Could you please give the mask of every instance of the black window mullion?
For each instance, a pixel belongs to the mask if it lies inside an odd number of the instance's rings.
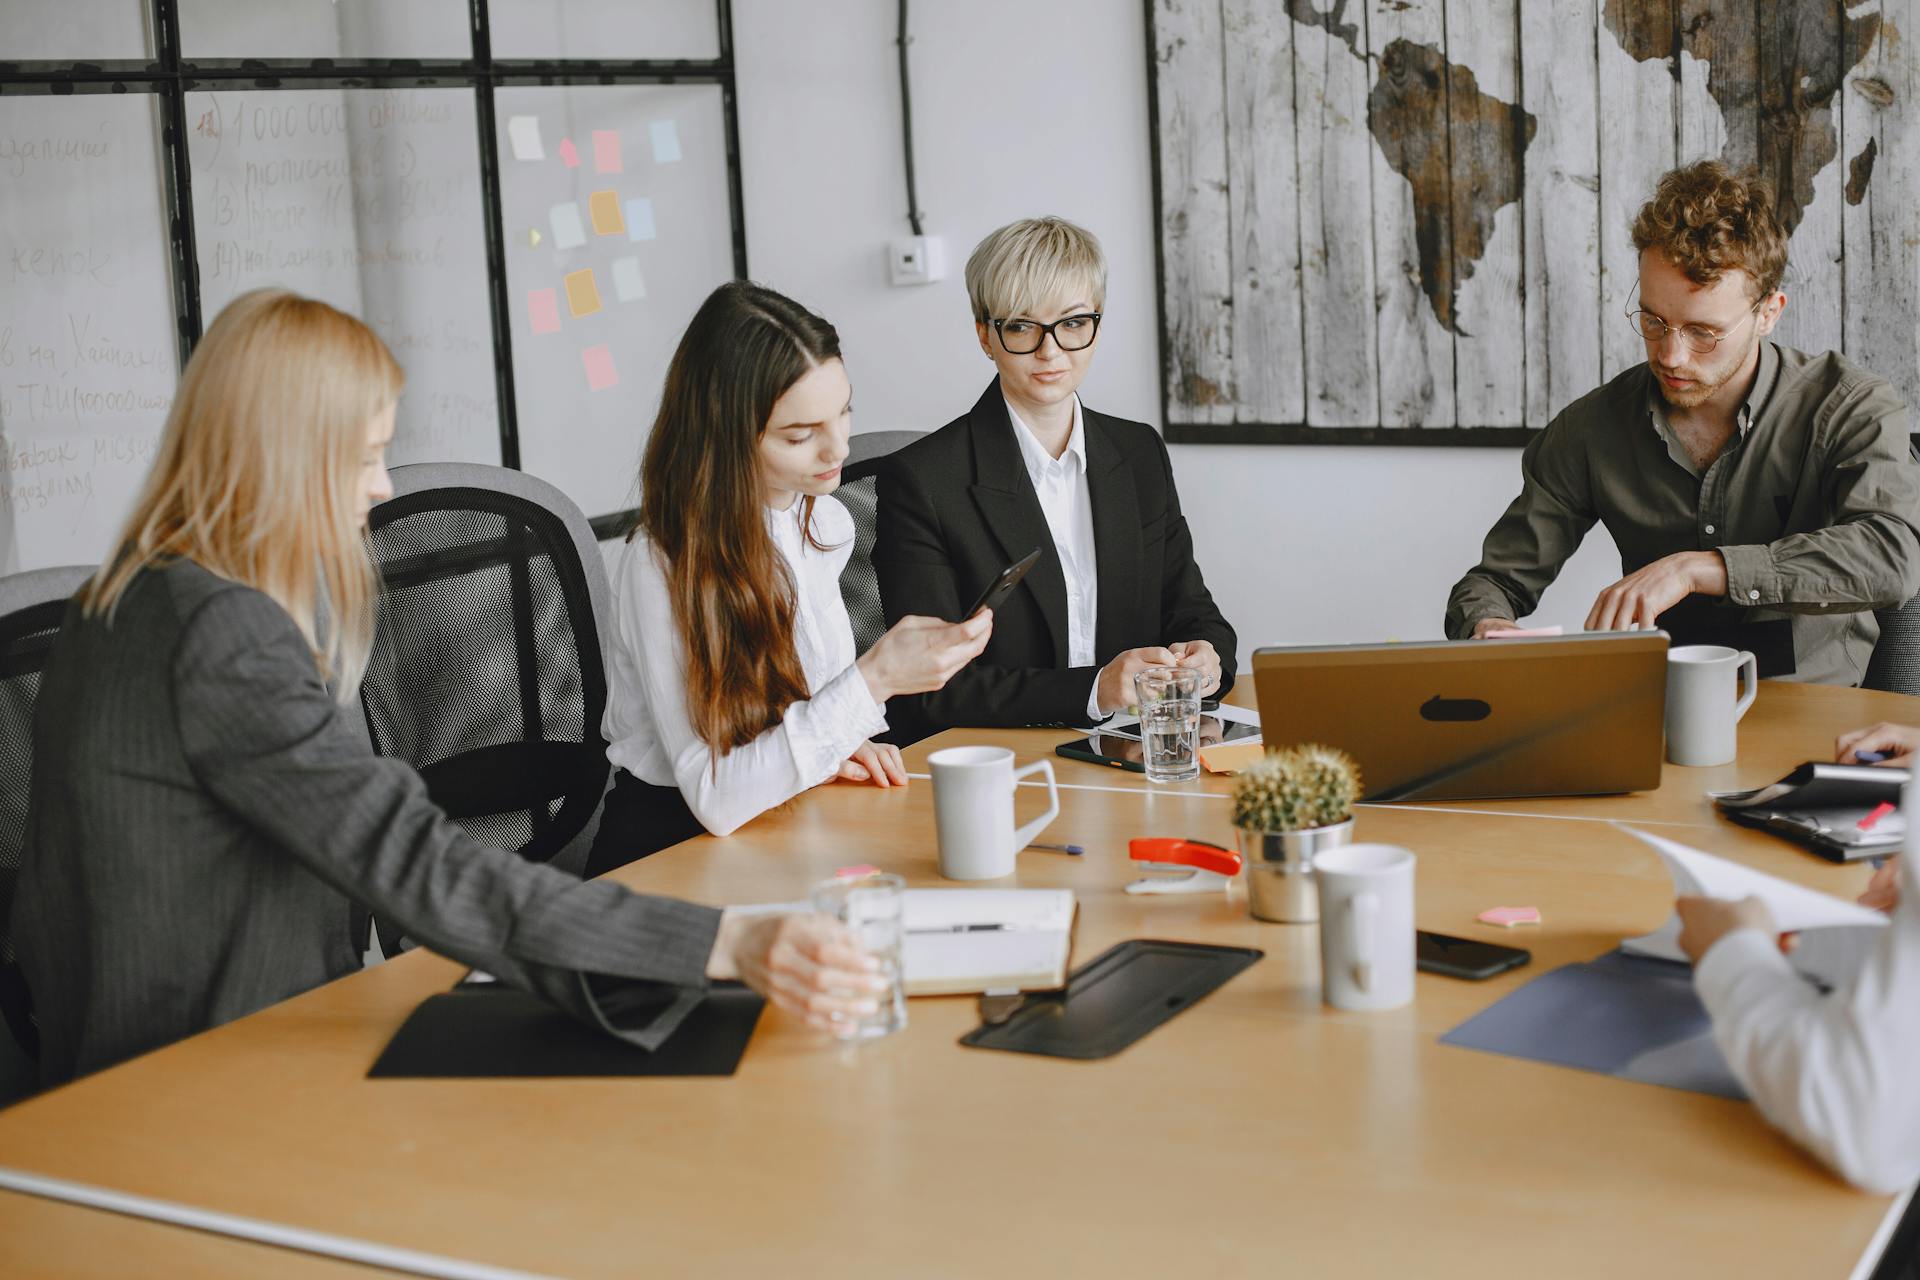
[[[502,199],[494,94],[494,76],[484,73],[476,87],[476,113],[486,249],[489,272],[489,295],[495,356],[497,408],[502,466],[520,470],[520,448],[517,420],[517,407],[511,346]],[[491,69],[489,0],[470,0],[474,59],[482,69]]]
[[[176,312],[178,357],[182,370],[203,330],[196,241],[191,192],[191,168],[184,80],[181,75],[181,50],[177,0],[153,0],[156,42],[165,76],[160,92],[164,119],[163,138],[165,188],[164,197],[168,213]]]

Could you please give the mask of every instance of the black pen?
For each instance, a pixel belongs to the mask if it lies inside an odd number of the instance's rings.
[[[1074,844],[1067,844],[1035,842],[1028,845],[1027,848],[1046,851],[1051,851],[1063,853],[1073,856],[1083,856],[1085,852],[1084,847]]]
[[[1008,926],[998,923],[973,923],[929,928],[907,930],[907,934],[936,934],[1002,931]]]

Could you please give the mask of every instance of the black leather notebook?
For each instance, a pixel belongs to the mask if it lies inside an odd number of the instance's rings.
[[[533,996],[497,983],[464,983],[426,1000],[411,1014],[368,1073],[370,1078],[460,1078],[658,1076],[727,1076],[733,1074],[760,1017],[764,999],[737,983],[717,983],[659,1049],[647,1051],[574,1019]]]

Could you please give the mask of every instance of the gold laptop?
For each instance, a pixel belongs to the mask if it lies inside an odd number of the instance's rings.
[[[1359,762],[1367,801],[1466,799],[1614,793],[1657,788],[1661,782],[1667,634],[1651,631],[1481,641],[1263,648],[1254,653],[1253,666],[1264,739],[1270,746],[1314,741],[1342,748]]]

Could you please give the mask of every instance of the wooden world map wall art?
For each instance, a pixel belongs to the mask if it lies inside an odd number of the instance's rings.
[[[1567,404],[1645,356],[1626,319],[1638,274],[1628,226],[1663,171],[1710,156],[1767,178],[1790,236],[1789,303],[1775,340],[1810,351],[1839,348],[1920,401],[1920,42],[1920,0],[1147,0],[1159,260],[1164,420],[1172,442],[1519,444]]]

